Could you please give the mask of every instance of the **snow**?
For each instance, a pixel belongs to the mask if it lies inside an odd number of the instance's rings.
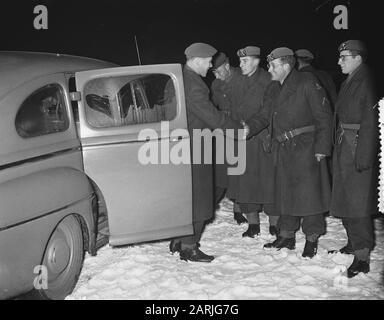
[[[234,221],[232,211],[233,203],[225,198],[221,203],[214,222],[206,226],[201,242],[201,248],[204,252],[215,255],[215,260],[210,263],[187,262],[180,260],[177,253],[173,255],[169,252],[169,240],[116,248],[106,246],[100,249],[96,257],[86,256],[83,269],[76,287],[72,294],[65,299],[71,300],[80,299],[124,299],[205,300],[290,299],[321,300],[325,299],[340,300],[384,300],[383,276],[384,260],[384,224],[382,219],[375,219],[377,244],[371,255],[371,271],[367,274],[361,274],[349,280],[345,275],[346,270],[353,260],[353,256],[340,254],[328,255],[327,250],[343,247],[346,242],[346,234],[340,220],[327,216],[327,234],[320,238],[318,253],[313,259],[305,259],[301,256],[306,238],[300,230],[296,235],[296,249],[292,251],[285,249],[278,251],[274,249],[263,249],[263,244],[275,240],[268,232],[268,220],[266,214],[261,213],[261,236],[253,238],[241,238],[247,227],[246,223],[240,226]]]

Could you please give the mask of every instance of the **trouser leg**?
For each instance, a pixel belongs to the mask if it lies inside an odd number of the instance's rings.
[[[299,229],[301,217],[294,216],[282,215],[279,220],[279,226],[280,228],[279,235],[284,238],[294,238],[295,236],[295,232]]]
[[[313,242],[317,241],[320,235],[324,234],[326,230],[325,219],[324,214],[318,214],[314,215],[303,217],[302,226],[303,233],[306,235],[306,240]]]
[[[260,221],[259,212],[253,212],[249,213],[245,214],[245,215],[247,219],[249,224],[260,224]]]
[[[178,239],[181,243],[181,247],[182,249],[189,248],[193,247],[200,241],[205,224],[205,221],[199,221],[193,223],[194,227],[194,234],[190,236],[182,237]]]
[[[262,205],[257,203],[239,203],[240,210],[244,213],[247,219],[249,224],[260,224],[260,221],[259,212],[263,211],[262,210]]]
[[[343,223],[346,228],[347,234],[353,250],[355,255],[359,260],[368,261],[370,253],[374,246],[374,234],[373,221],[372,217],[366,217],[362,218],[343,218]]]
[[[263,206],[263,210],[265,214],[267,214],[269,222],[269,225],[272,226],[277,227],[278,225],[279,217],[281,216],[277,215],[274,215],[274,204],[264,204]]]
[[[238,203],[235,201],[234,200],[233,211],[235,213],[241,213],[241,211],[239,203]]]
[[[268,216],[269,221],[269,225],[272,226],[273,226],[277,227],[278,225],[279,220],[279,216]]]

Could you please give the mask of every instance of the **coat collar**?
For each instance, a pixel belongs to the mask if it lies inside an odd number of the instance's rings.
[[[252,82],[257,81],[260,76],[261,76],[262,72],[262,68],[260,67],[258,67],[256,71],[249,77],[248,77],[250,82]]]
[[[187,65],[184,65],[183,72],[184,72],[184,76],[188,77],[197,82],[200,83],[204,84],[205,87],[206,85],[201,76],[198,74]]]
[[[370,73],[369,69],[367,65],[363,63],[346,79],[344,81],[341,86],[340,91],[338,97],[338,102],[340,102],[346,95],[346,94],[351,87],[353,83],[361,81],[361,79],[365,78]]]
[[[297,70],[293,69],[291,71],[285,79],[282,85],[279,82],[280,88],[280,94],[278,100],[279,101],[278,105],[280,105],[290,96],[294,93],[296,92],[296,88],[299,81],[299,73]]]

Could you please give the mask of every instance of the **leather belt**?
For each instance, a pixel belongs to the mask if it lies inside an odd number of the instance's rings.
[[[340,127],[343,129],[348,130],[359,130],[360,128],[360,124],[352,124],[340,123]]]
[[[282,143],[291,139],[296,136],[304,133],[313,132],[315,131],[315,126],[313,125],[309,126],[307,126],[299,128],[294,129],[289,131],[287,131],[280,135],[275,138],[278,142]]]
[[[346,130],[353,130],[358,132],[358,131],[360,128],[360,124],[348,124],[340,122],[339,127],[340,127],[337,131],[338,135],[338,139],[337,140],[338,144],[342,144],[341,143],[343,139],[345,129]],[[357,137],[357,132],[356,135],[355,140]]]

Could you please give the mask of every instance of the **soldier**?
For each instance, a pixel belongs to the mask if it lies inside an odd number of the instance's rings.
[[[233,104],[231,100],[233,96],[233,88],[237,78],[242,74],[239,68],[235,68],[230,65],[228,57],[222,51],[214,58],[212,71],[216,79],[212,82],[211,89],[212,102],[218,109],[231,115],[231,107]],[[221,201],[226,192],[228,186],[227,165],[226,163],[220,164],[215,163],[215,200],[216,206]],[[234,202],[234,218],[237,222],[239,224],[248,222],[242,214],[238,204]],[[225,145],[221,146],[217,146],[216,152],[225,152]]]
[[[243,125],[238,121],[231,119],[226,113],[218,111],[209,99],[209,90],[201,77],[205,77],[209,68],[212,67],[211,61],[213,55],[218,51],[210,45],[203,43],[195,43],[186,48],[185,53],[187,61],[183,71],[188,127],[191,139],[191,147],[194,141],[193,129],[219,128],[224,129],[244,129]],[[194,229],[194,235],[173,239],[170,244],[170,251],[173,253],[177,251],[180,253],[180,259],[187,261],[210,262],[215,258],[206,254],[199,249],[199,243],[205,223],[205,222],[213,217],[213,177],[212,164],[202,164],[192,164],[193,221]],[[204,160],[204,144],[201,143],[201,150],[192,150],[191,160],[193,157],[193,153],[200,151],[200,158]]]
[[[243,175],[229,177],[229,188],[228,193],[229,197],[236,200],[239,204],[241,210],[246,216],[249,224],[247,229],[241,236],[252,238],[260,233],[260,221],[259,214],[262,210],[269,215],[270,227],[270,234],[277,234],[277,221],[278,217],[272,215],[273,193],[273,164],[271,154],[264,151],[264,147],[265,139],[268,134],[268,129],[266,128],[246,142],[246,169]],[[271,80],[271,75],[259,66],[260,60],[260,48],[255,46],[248,46],[237,51],[240,62],[240,67],[243,75],[236,83],[235,97],[233,98],[233,102],[236,107],[233,111],[233,117],[237,119],[246,121],[261,110],[264,93]]]
[[[281,215],[279,222],[280,230],[277,238],[274,242],[265,244],[264,248],[287,248],[293,250],[295,246],[295,233],[299,226],[302,218],[302,228],[306,238],[306,242],[302,256],[311,258],[317,253],[318,241],[319,236],[325,233],[325,222],[324,213],[329,210],[331,190],[328,170],[324,157],[331,155],[332,143],[332,116],[328,100],[326,99],[324,89],[319,85],[311,74],[299,72],[294,69],[295,63],[294,53],[291,49],[285,47],[274,49],[268,57],[269,69],[273,80],[267,89],[264,100],[264,105],[260,113],[253,116],[247,123],[250,128],[249,137],[269,125],[272,136],[272,152],[274,157],[275,169],[274,210]]]
[[[354,255],[354,259],[347,272],[348,277],[353,277],[361,272],[366,273],[370,271],[369,263],[370,253],[374,245],[373,214],[377,213],[378,191],[378,148],[379,144],[378,111],[376,107],[378,99],[375,91],[372,77],[365,61],[367,57],[367,50],[365,44],[357,40],[350,40],[341,44],[338,50],[340,55],[338,63],[341,68],[342,73],[348,75],[341,87],[336,104],[337,129],[335,149],[333,159],[333,184],[331,208],[330,213],[334,216],[341,218],[349,239],[347,245],[338,251],[342,253]]]
[[[313,67],[312,63],[314,59],[314,55],[310,51],[306,49],[300,49],[295,51],[295,55],[297,59],[297,67],[299,71],[304,72],[308,72],[312,73],[323,87],[331,104],[333,110],[336,101],[337,95],[336,87],[331,75],[326,72],[322,70],[319,70]]]

